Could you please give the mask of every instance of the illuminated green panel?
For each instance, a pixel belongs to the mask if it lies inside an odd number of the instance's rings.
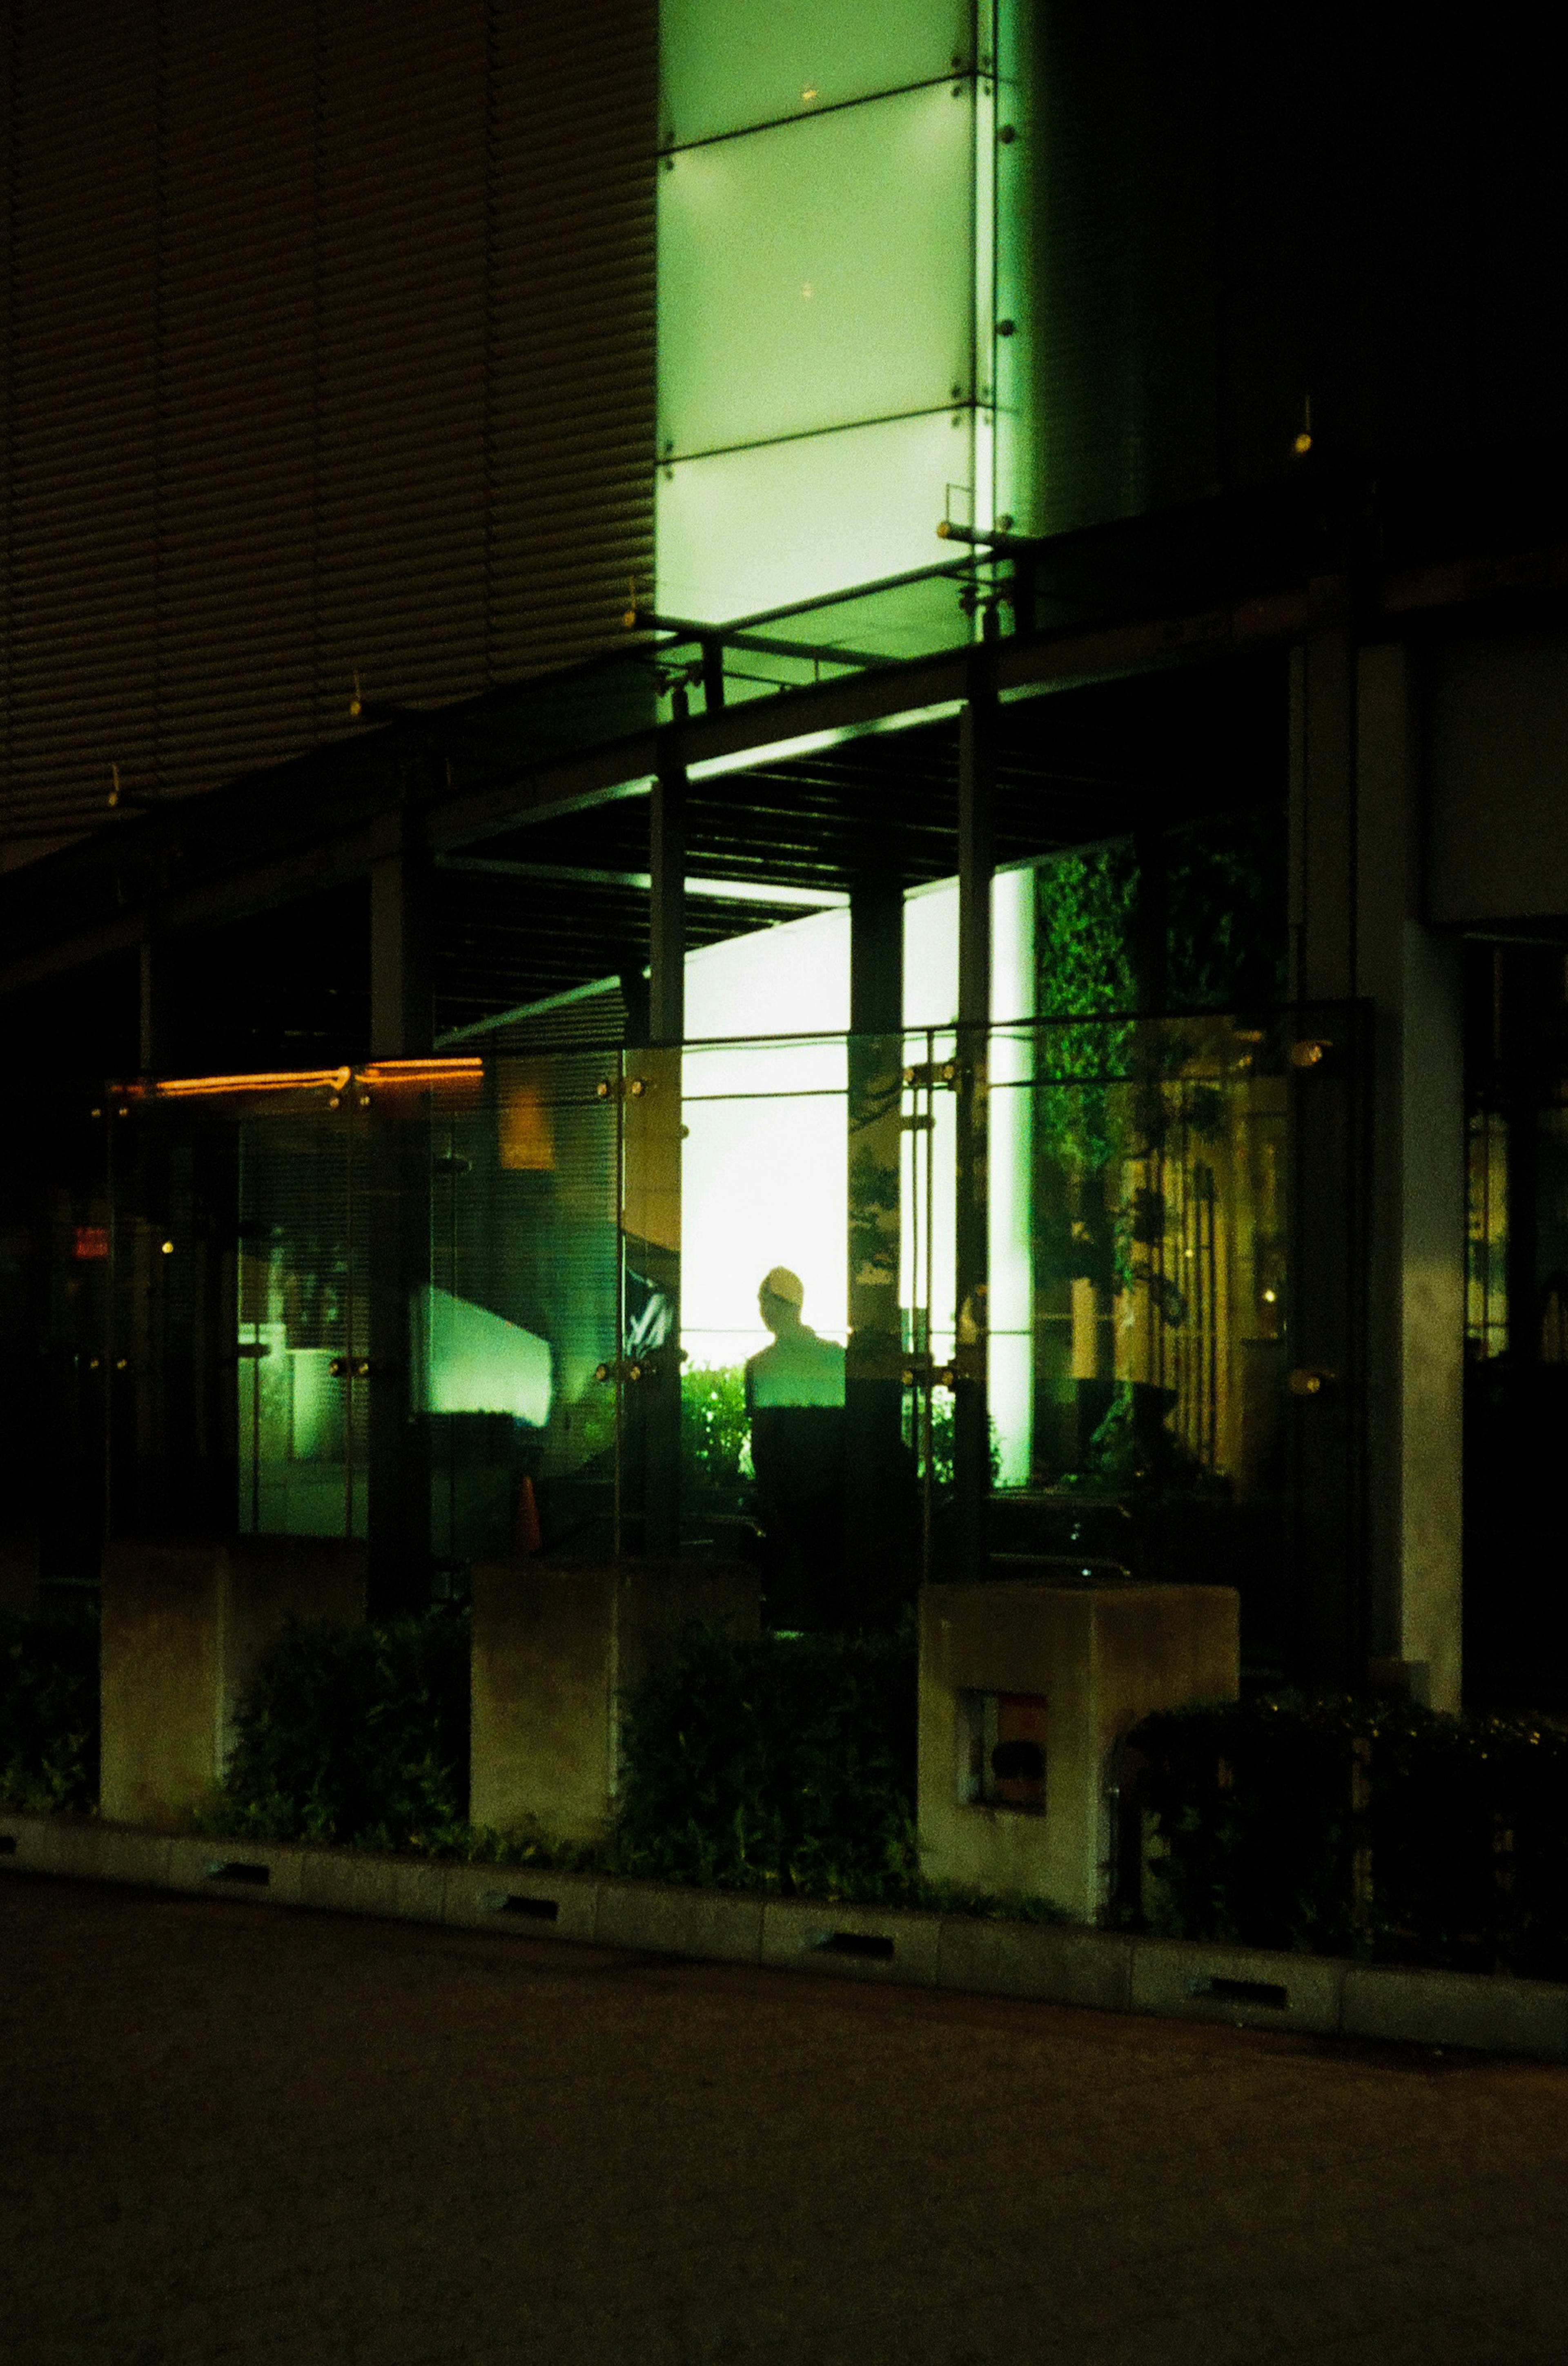
[[[1046,409],[1034,292],[1042,265],[1037,247],[1046,199],[1040,143],[1036,13],[1009,6],[1001,13],[996,115],[999,130],[1011,136],[999,138],[995,150],[995,315],[1011,325],[995,341],[996,436],[996,512],[1011,515],[1020,531],[1040,532],[1044,524],[1039,422]]]
[[[937,564],[953,551],[935,536],[951,486],[964,489],[953,501],[952,515],[964,516],[973,467],[972,414],[944,411],[934,415],[847,429],[782,444],[690,460],[660,469],[657,489],[658,609],[667,614],[721,622],[875,579]]]
[[[973,96],[969,84],[956,99],[946,84],[668,158],[659,179],[660,452],[677,456],[969,400],[972,391],[973,288]]]
[[[553,1390],[552,1353],[547,1343],[532,1332],[443,1290],[429,1286],[415,1296],[411,1308],[417,1401],[426,1412],[440,1414],[500,1413],[536,1428],[549,1422]]]
[[[664,141],[669,145],[699,141],[945,75],[958,62],[972,65],[974,9],[969,0],[770,0],[770,5],[737,5],[737,0],[664,0],[660,14]]]

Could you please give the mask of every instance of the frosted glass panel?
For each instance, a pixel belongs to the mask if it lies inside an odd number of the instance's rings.
[[[673,156],[658,176],[660,452],[679,456],[967,400],[972,391],[972,92],[967,84],[957,99],[946,84]]]
[[[969,0],[774,0],[765,6],[736,7],[734,0],[664,0],[660,14],[664,136],[666,144],[698,141],[940,76],[973,62],[973,8]]]
[[[942,412],[679,463],[659,471],[657,488],[658,609],[665,614],[719,623],[936,563],[952,553],[935,535],[949,484],[969,488],[972,472],[972,414]]]

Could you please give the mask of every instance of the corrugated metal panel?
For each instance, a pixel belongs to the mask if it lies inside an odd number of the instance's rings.
[[[651,582],[656,0],[585,0],[560,23],[514,0],[282,0],[264,11],[213,11],[205,0],[52,0],[46,9],[12,1],[3,15],[8,93],[4,183],[11,220],[5,343],[6,831],[88,817],[117,760],[130,789],[183,794],[343,731],[353,673],[375,697],[435,703],[614,642],[630,578]]]
[[[11,548],[6,605],[8,757],[5,827],[8,834],[105,809],[112,760],[143,786],[151,772],[153,700],[154,500],[154,195],[157,136],[151,14],[142,9],[105,10],[92,0],[53,0],[48,8],[16,8],[12,28],[11,244],[8,318],[11,404],[7,498]]]
[[[319,17],[318,248],[320,287],[318,369],[318,729],[342,727],[355,668],[375,696],[422,702],[476,690],[484,679],[483,495],[486,19],[476,0],[432,8],[367,0],[333,0]]]
[[[501,680],[534,666],[585,656],[614,637],[632,578],[644,597],[652,591],[655,393],[655,154],[657,130],[657,0],[581,0],[569,11],[499,6],[491,13],[489,410],[490,494],[487,553],[490,678]]]
[[[313,686],[312,604],[314,366],[314,10],[311,0],[271,0],[266,10],[213,10],[206,0],[168,0],[162,62],[162,173],[159,224],[157,779],[163,791],[192,789],[290,752],[309,739]]]

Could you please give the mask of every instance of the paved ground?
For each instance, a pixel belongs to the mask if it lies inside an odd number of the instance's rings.
[[[1568,2071],[1398,2049],[1371,2049],[566,1948],[551,1941],[449,1932],[7,1876],[0,1880],[0,2349],[6,2366],[196,2366],[231,2359],[286,2366],[484,2366],[787,2361],[792,2366],[979,2366],[992,2360],[1090,2366],[1280,2366],[1286,2361],[1549,2366],[1568,2356]]]

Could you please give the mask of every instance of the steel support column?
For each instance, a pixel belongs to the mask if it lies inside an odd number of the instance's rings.
[[[847,1208],[848,1336],[846,1372],[845,1449],[846,1469],[844,1603],[846,1624],[889,1625],[913,1581],[919,1527],[913,1466],[902,1442],[902,1343],[900,1316],[903,954],[903,894],[901,875],[890,867],[852,884],[850,902],[850,1034],[847,1063]]]
[[[1358,982],[1356,639],[1348,582],[1336,578],[1313,586],[1314,627],[1292,657],[1290,916],[1293,996],[1298,1012],[1290,1097],[1291,1220],[1288,1313],[1292,1379],[1288,1410],[1292,1547],[1285,1640],[1293,1681],[1359,1689],[1366,1675],[1365,1433],[1364,1042],[1354,1001]]]
[[[388,1088],[369,1095],[363,1169],[368,1311],[368,1502],[369,1599],[377,1616],[419,1608],[428,1599],[431,1570],[430,1435],[422,1409],[414,1402],[411,1318],[414,1301],[430,1282],[429,1130],[421,1094]],[[433,1047],[433,1012],[431,967],[431,866],[415,815],[405,807],[392,845],[377,855],[371,871],[371,1050],[375,1059],[415,1058]]]
[[[994,614],[987,615],[987,637],[971,656],[968,698],[960,716],[958,801],[958,993],[954,1395],[955,1564],[959,1577],[979,1581],[989,1569],[988,1524],[991,1470],[988,1375],[989,1333],[989,1025],[991,1018],[991,918],[998,722]]]
[[[673,734],[666,739],[650,798],[649,1050],[627,1066],[623,1248],[630,1295],[634,1279],[651,1314],[640,1343],[625,1342],[625,1361],[639,1376],[623,1389],[622,1531],[627,1545],[655,1555],[678,1550],[680,1535],[680,1462],[681,1047],[684,1027],[687,774]]]

